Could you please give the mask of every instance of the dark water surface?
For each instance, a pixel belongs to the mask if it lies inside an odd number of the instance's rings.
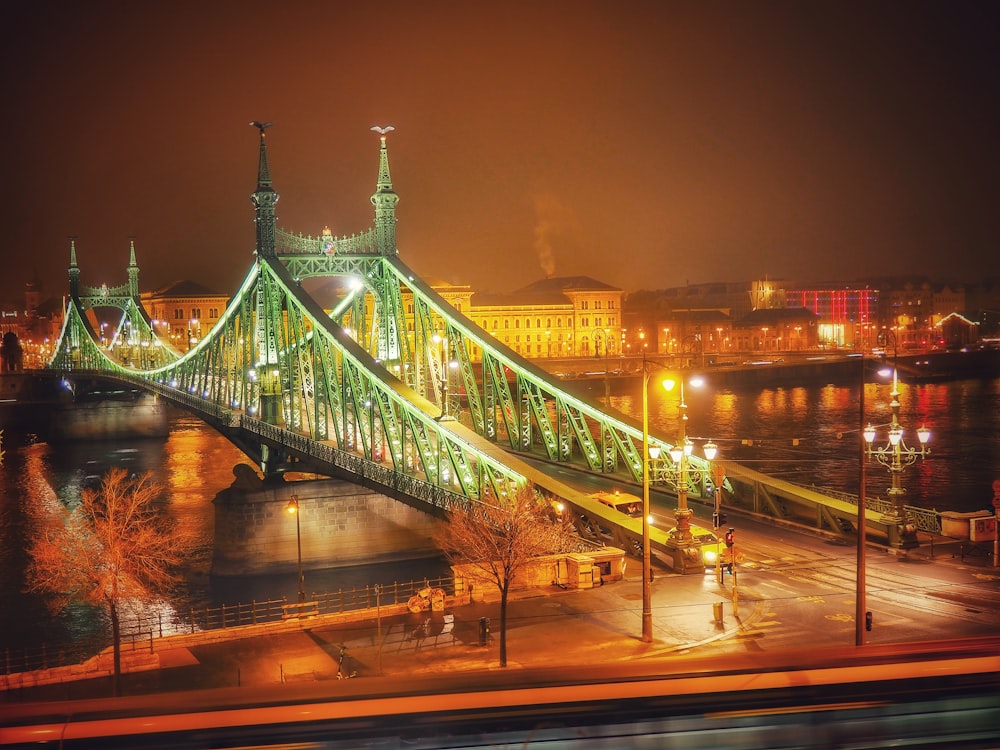
[[[699,448],[708,437],[719,446],[719,458],[734,460],[769,475],[802,484],[812,484],[857,494],[859,473],[860,397],[859,386],[814,385],[746,391],[702,392],[689,388],[685,392],[689,418],[687,432]],[[930,454],[904,470],[902,479],[907,505],[962,512],[991,509],[991,482],[1000,476],[1000,378],[923,384],[899,383],[900,420],[907,445],[919,447],[915,431],[923,424],[931,430]],[[650,385],[650,430],[667,438],[678,435],[678,397]],[[890,402],[891,384],[868,383],[865,387],[865,423],[873,423],[884,445],[891,416]],[[884,495],[890,484],[889,470],[875,462],[868,462],[866,491],[869,496]],[[633,396],[611,396],[612,407],[641,419],[641,391]]]

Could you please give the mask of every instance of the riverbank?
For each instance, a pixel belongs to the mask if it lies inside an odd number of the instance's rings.
[[[498,669],[499,595],[494,589],[480,602],[464,597],[448,597],[442,610],[413,613],[401,604],[369,609],[151,639],[146,646],[123,654],[124,693],[138,695],[206,688],[230,688],[337,680],[338,671],[363,677],[400,677]],[[641,642],[638,605],[642,592],[641,578],[634,576],[587,590],[545,586],[512,592],[508,638],[509,668],[627,662],[679,653],[732,638],[759,637],[776,624],[769,619],[778,603],[761,596],[755,585],[763,574],[760,561],[750,560],[743,566],[738,594],[730,578],[720,587],[711,574],[679,576],[657,568],[650,598],[656,624],[653,643]],[[0,714],[18,714],[18,707],[27,703],[94,698],[110,694],[110,651],[106,651],[86,665],[8,677],[6,692],[0,689]],[[927,576],[931,592],[941,585],[936,580],[960,582],[993,570],[990,555],[969,553],[968,543],[940,537],[901,558],[880,545],[868,544],[873,579],[882,580],[878,567],[904,565],[907,574]],[[890,626],[887,615],[880,610],[871,643],[905,637]],[[960,618],[952,621],[949,636],[958,637],[974,625]],[[839,619],[844,645],[852,641],[853,623]],[[813,590],[803,582],[810,573],[805,569],[795,579],[804,594]],[[822,547],[824,537],[805,530],[803,538]],[[840,552],[848,566],[854,557],[849,547]],[[925,617],[932,619],[943,615],[930,607]],[[837,612],[842,603],[830,601]]]
[[[859,380],[859,354],[809,352],[805,353],[771,353],[737,361],[708,358],[704,366],[688,368],[702,377],[708,386],[714,389],[748,390],[775,387],[831,384],[835,385],[854,384]],[[915,384],[970,379],[988,379],[1000,377],[1000,349],[978,349],[969,351],[935,351],[885,357],[865,356],[866,380],[871,381],[876,371],[885,366],[897,366],[900,382]],[[604,372],[604,363],[593,360],[560,360],[544,364],[570,388],[582,395],[598,397],[604,394],[619,395],[631,392],[642,377],[643,358],[625,357],[610,361],[608,373]],[[677,358],[651,355],[647,361],[668,369],[677,366]]]

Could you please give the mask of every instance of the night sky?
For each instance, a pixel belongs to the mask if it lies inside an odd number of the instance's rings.
[[[394,125],[389,142],[401,258],[424,278],[472,285],[477,291],[507,292],[548,275],[587,275],[630,291],[703,282],[765,278],[822,282],[909,273],[962,282],[1000,274],[1000,35],[996,2],[771,1],[695,2],[313,2],[57,1],[5,2],[2,41],[4,235],[0,255],[0,298],[16,300],[36,273],[47,296],[66,292],[69,236],[75,236],[83,284],[124,284],[129,237],[134,237],[143,290],[190,278],[218,292],[234,292],[252,262],[258,133],[250,120],[272,120],[267,141],[280,227],[313,235],[328,225],[339,235],[370,227],[378,160],[376,125]]]

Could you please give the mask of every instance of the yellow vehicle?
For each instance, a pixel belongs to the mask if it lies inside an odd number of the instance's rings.
[[[726,547],[720,541],[714,532],[709,529],[691,524],[690,529],[692,537],[700,544],[701,558],[706,568],[715,568],[717,559],[721,554],[723,564],[727,563]]]
[[[590,497],[605,505],[633,518],[641,518],[642,514],[642,499],[634,495],[627,493],[622,493],[618,490],[611,492],[601,492],[591,493]]]
[[[716,569],[717,559],[721,557],[721,565],[725,566],[730,562],[731,553],[726,546],[712,530],[691,523],[689,527],[692,537],[696,542],[700,551],[700,558],[706,569]],[[642,518],[642,499],[634,495],[616,490],[612,492],[601,492],[591,493],[590,497],[605,505],[633,518]],[[675,528],[668,532],[668,536],[673,537],[677,532]]]

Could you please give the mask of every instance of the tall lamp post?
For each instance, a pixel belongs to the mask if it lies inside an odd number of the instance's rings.
[[[642,525],[642,643],[652,643],[651,579],[650,542],[649,516],[650,512],[649,491],[649,467],[648,388],[650,373],[644,358],[643,362],[642,409]]]
[[[678,441],[670,450],[670,455],[677,468],[677,506],[675,510],[676,527],[670,533],[668,542],[673,549],[674,557],[674,570],[682,574],[687,572],[689,561],[699,556],[698,546],[691,536],[690,523],[693,511],[689,509],[687,502],[688,474],[688,458],[692,454],[693,444],[687,436],[686,425],[688,418],[684,390],[684,381],[682,377],[675,381],[669,378],[662,383],[667,390],[673,390],[675,385],[679,385],[679,417],[680,427]],[[690,385],[700,387],[705,382],[700,378],[691,378]]]
[[[866,604],[866,559],[865,555],[867,502],[866,497],[866,464],[869,453],[869,443],[874,439],[875,433],[874,428],[869,425],[865,428],[865,359],[863,353],[859,357],[860,372],[859,413],[859,427],[861,434],[859,441],[859,492],[857,518],[856,606],[855,619],[857,646],[865,645],[865,633],[868,628]],[[884,370],[879,370],[880,377],[889,374]],[[928,430],[921,442],[925,442],[929,436]],[[893,393],[897,390],[894,384]],[[894,377],[895,384],[895,369],[893,369]]]
[[[866,530],[866,444],[863,438],[859,440],[859,491],[857,517],[856,590],[855,634],[857,647],[865,645],[866,619],[866,561],[865,554]],[[859,430],[865,422],[865,361],[863,353],[859,358],[860,366]]]
[[[649,420],[648,389],[651,372],[650,365],[643,356],[642,405],[642,624],[642,642],[652,643],[650,535],[650,462],[659,458],[661,446],[649,444]],[[686,438],[686,405],[683,394],[683,381],[680,380],[680,391],[681,433],[679,443],[670,452],[679,465],[678,506],[675,511],[676,528],[669,533],[668,542],[674,549],[674,570],[683,574],[686,570],[686,563],[690,556],[690,551],[694,544],[690,533],[690,519],[693,514],[687,506],[687,483],[686,460],[694,445]],[[678,381],[666,378],[660,382],[666,390],[672,390]],[[710,441],[706,446],[706,454],[711,453],[710,461],[715,455],[716,445]],[[700,385],[703,381],[697,379],[691,385]],[[679,457],[675,457],[676,450],[680,451]]]
[[[897,368],[892,367],[891,418],[888,433],[888,442],[880,447],[873,447],[877,434],[876,428],[870,422],[863,430],[865,452],[868,457],[873,457],[890,471],[891,483],[888,493],[893,509],[895,524],[890,531],[890,545],[902,549],[910,549],[918,545],[914,529],[906,523],[906,513],[904,501],[905,490],[901,485],[901,479],[904,469],[912,464],[919,458],[924,458],[929,452],[925,447],[930,438],[930,430],[923,426],[915,430],[920,444],[919,449],[908,447],[903,438],[903,429],[899,421],[900,409]]]
[[[296,526],[298,573],[298,601],[300,605],[305,602],[304,579],[302,565],[301,536],[299,514],[299,500],[294,494],[290,499],[287,505],[287,511],[295,516],[296,522]]]

